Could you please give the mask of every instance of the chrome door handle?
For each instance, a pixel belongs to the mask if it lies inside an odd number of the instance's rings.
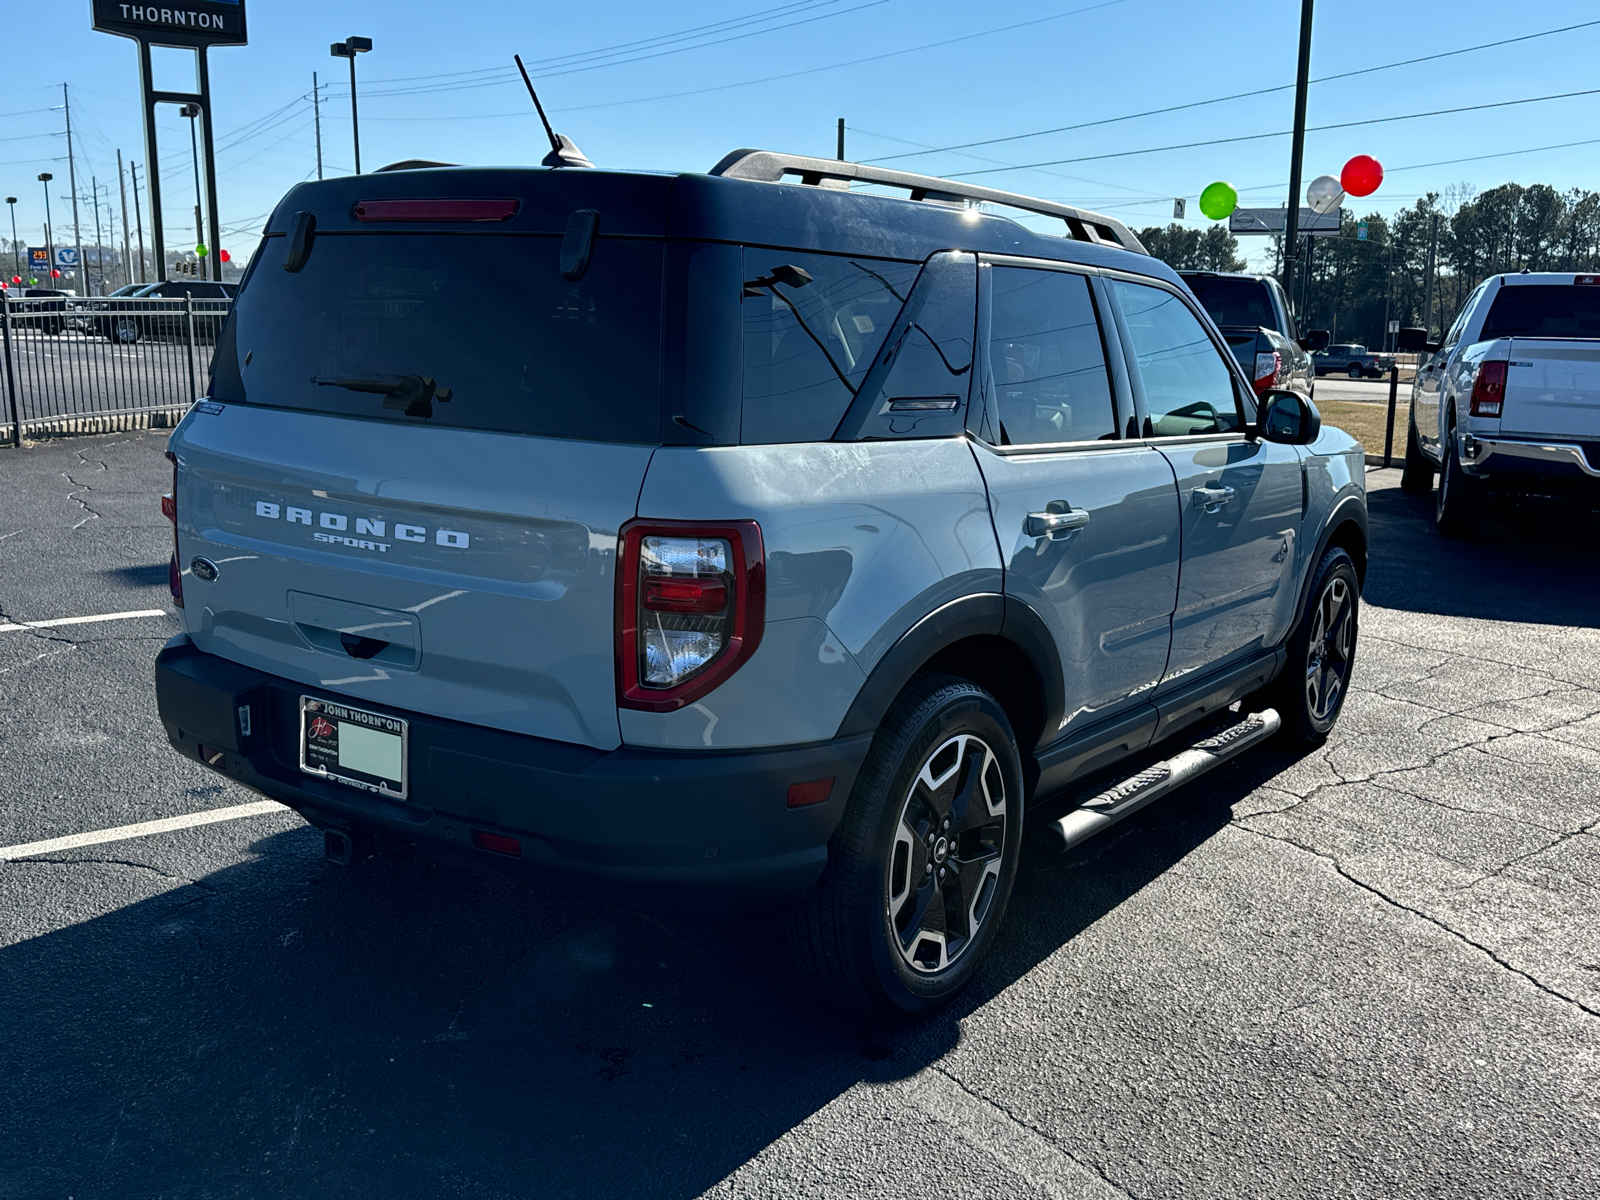
[[[1047,511],[1028,514],[1024,527],[1026,535],[1033,538],[1051,537],[1055,538],[1086,526],[1090,520],[1090,514],[1087,510],[1067,508],[1063,511],[1057,512]]]
[[[1208,486],[1194,489],[1191,493],[1192,506],[1203,509],[1208,513],[1218,513],[1222,506],[1231,502],[1236,491],[1230,486]]]

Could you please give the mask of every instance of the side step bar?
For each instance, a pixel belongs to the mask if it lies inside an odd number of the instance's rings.
[[[1272,736],[1281,727],[1281,717],[1271,708],[1252,714],[1218,734],[1198,742],[1173,757],[1145,769],[1097,795],[1049,826],[1059,850],[1063,852],[1193,779]]]

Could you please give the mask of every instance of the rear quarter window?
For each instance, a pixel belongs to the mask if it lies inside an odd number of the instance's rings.
[[[829,440],[844,417],[909,293],[921,265],[871,259],[746,248],[741,306],[744,363],[741,441],[746,445]]]

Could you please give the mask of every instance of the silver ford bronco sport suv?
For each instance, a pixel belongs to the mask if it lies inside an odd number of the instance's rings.
[[[174,748],[305,815],[340,861],[393,847],[544,879],[577,878],[612,892],[696,891],[784,908],[803,972],[838,1001],[877,1013],[923,1012],[969,981],[1001,926],[1030,807],[1056,845],[1070,845],[1273,732],[1315,743],[1339,716],[1353,660],[1367,533],[1362,448],[1292,392],[1256,393],[1184,283],[1116,220],[1056,203],[843,162],[740,150],[703,175],[570,169],[400,169],[296,186],[275,210],[220,338],[208,390],[172,435],[175,593],[186,625],[156,662],[160,715]],[[1019,209],[1053,235],[998,214]]]

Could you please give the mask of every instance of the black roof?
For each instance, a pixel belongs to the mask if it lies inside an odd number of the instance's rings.
[[[1023,256],[1118,269],[1179,282],[1173,269],[1148,255],[1112,246],[1037,233],[1006,217],[953,204],[877,195],[827,186],[783,184],[692,173],[675,174],[563,168],[428,167],[300,183],[281,200],[266,226],[267,235],[287,233],[298,210],[314,211],[318,232],[373,230],[353,213],[357,202],[393,198],[518,198],[523,201],[513,218],[490,225],[412,222],[376,227],[460,233],[465,230],[528,234],[562,234],[573,209],[598,209],[600,237],[645,237],[725,242],[916,261],[944,248]]]

